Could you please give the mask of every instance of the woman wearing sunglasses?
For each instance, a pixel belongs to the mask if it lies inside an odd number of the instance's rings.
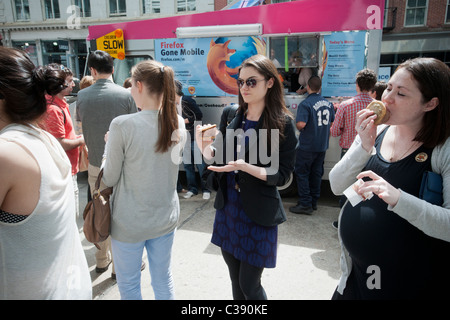
[[[285,184],[294,168],[295,147],[297,142],[291,115],[285,105],[282,88],[276,68],[270,59],[261,55],[255,55],[242,63],[237,82],[239,89],[239,107],[237,115],[227,128],[225,134],[217,133],[214,144],[204,136],[211,135],[211,131],[202,134],[202,126],[198,126],[196,132],[196,140],[207,162],[215,164],[207,168],[214,172],[208,176],[208,184],[217,191],[214,206],[217,210],[212,238],[212,242],[221,248],[222,254],[229,269],[234,299],[268,299],[261,283],[261,278],[264,268],[274,268],[276,264],[277,246],[277,225],[287,220],[276,186]]]

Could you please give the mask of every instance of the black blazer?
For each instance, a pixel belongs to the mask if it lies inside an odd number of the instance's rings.
[[[279,144],[279,164],[275,170],[271,170],[267,174],[267,181],[263,181],[251,175],[241,171],[237,172],[244,211],[252,220],[259,224],[266,226],[272,226],[280,224],[286,220],[286,216],[277,187],[285,184],[289,178],[294,169],[295,157],[295,151],[298,140],[295,135],[293,120],[286,115],[286,123],[284,131],[284,138]],[[227,182],[226,173],[214,172],[208,176],[208,186],[217,191],[214,206],[217,209],[221,209],[225,206],[227,189]],[[263,117],[262,115],[256,127],[256,133],[257,139],[250,139],[250,143],[246,146],[245,155],[245,159],[248,164],[250,158],[250,154],[257,154],[257,163],[252,162],[250,163],[262,167],[269,168],[272,163],[265,164],[259,153],[259,140],[261,139],[259,130],[262,124]],[[223,137],[223,160],[221,164],[216,161],[214,165],[223,165],[231,159],[226,159],[226,148],[233,139],[233,135],[229,136],[226,132]],[[243,116],[239,112],[232,122],[228,125],[227,129],[235,130],[241,128]],[[220,153],[220,150],[216,150],[216,156]],[[215,141],[214,146],[221,145]]]

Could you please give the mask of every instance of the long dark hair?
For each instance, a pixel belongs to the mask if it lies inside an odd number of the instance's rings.
[[[36,68],[27,54],[23,51],[16,49],[4,47],[0,47],[0,98],[5,100],[5,105],[4,112],[10,122],[24,124],[38,119],[46,110],[46,102],[45,97],[46,85],[46,81],[44,73],[44,68]]]
[[[425,113],[422,127],[414,139],[421,142],[427,147],[431,148],[444,143],[450,136],[450,70],[448,66],[441,61],[434,58],[415,58],[404,62],[396,69],[398,70],[403,68],[411,73],[413,77],[418,83],[418,87],[422,95],[423,103],[429,102],[432,98],[438,98],[439,102],[437,106],[432,110]]]
[[[243,62],[239,70],[239,74],[242,68],[251,67],[255,69],[267,80],[273,79],[274,83],[272,87],[268,89],[265,98],[265,107],[263,111],[263,119],[261,128],[264,129],[275,129],[279,129],[281,139],[285,138],[283,134],[286,121],[286,116],[292,118],[292,115],[286,107],[284,97],[282,84],[279,78],[278,72],[272,61],[264,55],[254,55]],[[245,113],[248,109],[248,105],[244,100],[240,91],[239,92],[239,112]]]
[[[172,68],[165,66],[159,62],[152,60],[146,60],[139,63],[132,68],[132,78],[136,81],[140,81],[147,89],[149,93],[162,96],[162,105],[158,114],[159,136],[154,151],[162,153],[168,151],[169,147],[178,142],[172,140],[172,135],[178,128],[178,118],[176,108],[175,92],[174,73]]]

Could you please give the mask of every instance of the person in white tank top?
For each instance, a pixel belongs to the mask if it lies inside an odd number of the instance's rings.
[[[92,299],[92,286],[86,259],[76,225],[73,186],[71,176],[71,165],[66,154],[56,139],[35,125],[46,109],[44,91],[52,89],[45,87],[44,66],[36,69],[27,55],[21,51],[9,48],[0,47],[0,232],[0,299]]]

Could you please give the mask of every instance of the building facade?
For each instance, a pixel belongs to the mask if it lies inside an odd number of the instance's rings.
[[[0,38],[4,46],[20,48],[28,52],[33,61],[37,65],[43,65],[54,62],[60,63],[72,69],[78,78],[82,77],[86,64],[87,52],[86,39],[88,35],[88,26],[92,25],[135,20],[140,19],[149,19],[190,13],[211,11],[215,10],[215,0],[89,0],[0,0]]]
[[[450,0],[386,0],[383,35],[380,62],[380,67],[391,67],[391,74],[399,64],[409,58],[420,57],[434,57],[444,62],[450,66]]]
[[[380,61],[380,67],[389,68],[391,75],[397,66],[407,59],[417,57],[434,57],[444,62],[450,66],[450,0],[385,0],[384,23]],[[297,0],[265,0],[265,4],[295,1]],[[216,1],[217,5],[216,11],[227,5],[226,0]]]
[[[223,9],[239,0],[69,0],[0,0],[0,41],[6,46],[20,48],[27,51],[36,65],[41,65],[55,62],[63,64],[73,70],[78,78],[83,75],[86,63],[87,53],[86,39],[89,25],[165,17],[181,14],[205,12]],[[380,67],[390,68],[391,74],[401,62],[409,58],[418,56],[435,57],[450,65],[450,0],[385,0],[384,25],[380,61]],[[291,0],[264,0],[264,4],[287,2]]]

